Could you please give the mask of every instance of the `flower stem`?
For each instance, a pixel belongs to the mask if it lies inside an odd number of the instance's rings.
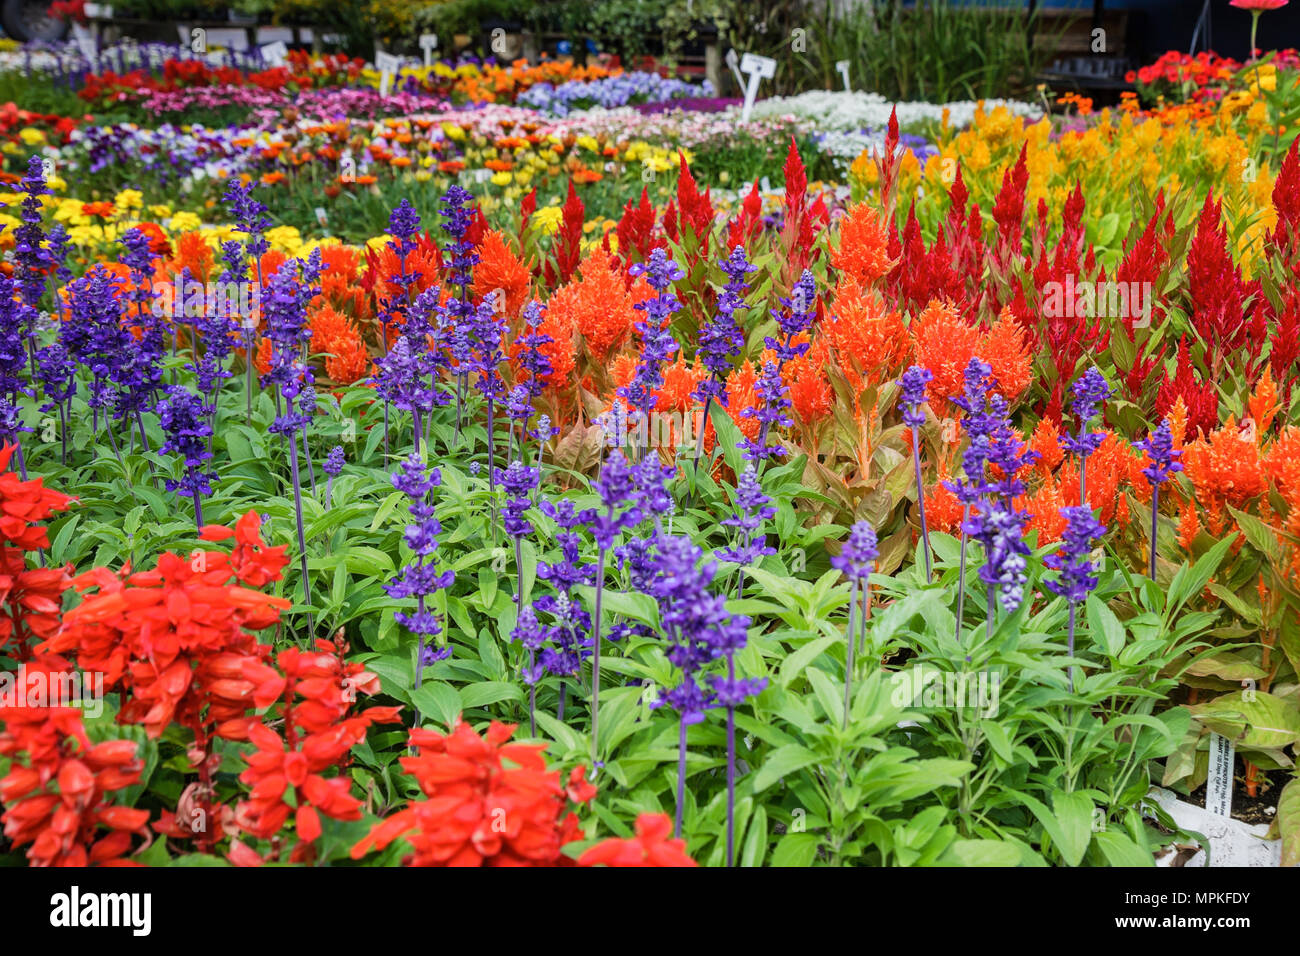
[[[304,527],[297,442],[295,436],[290,435],[291,473],[294,491],[297,533],[300,556],[300,567],[302,578],[302,588],[304,604],[310,605],[311,601]],[[309,633],[315,630],[311,614],[308,610],[308,625]]]
[[[1152,519],[1150,541],[1150,553],[1149,576],[1154,582],[1156,574],[1159,495],[1159,484],[1154,484],[1152,491]]]
[[[918,429],[914,424],[911,428],[913,455],[917,488],[917,496],[919,516],[924,554],[927,584],[932,583],[932,562],[925,511],[924,492],[919,447]]]
[[[734,867],[735,819],[735,786],[736,764],[735,729],[735,706],[728,706],[727,713],[727,867]],[[734,651],[728,651],[728,680],[735,681]]]
[[[596,590],[594,609],[594,626],[592,683],[591,694],[591,742],[592,776],[596,774],[599,765],[598,756],[598,719],[600,676],[601,609],[606,552],[603,547],[599,551],[595,582]]]
[[[843,727],[847,730],[848,726],[852,683],[854,667],[856,638],[854,625],[855,621],[855,613],[858,601],[858,581],[852,578],[848,624],[846,634],[846,665],[844,699]]]
[[[679,740],[678,771],[676,787],[676,804],[674,830],[674,837],[681,838],[685,788],[687,742],[686,744],[686,724],[683,716],[679,722]]]

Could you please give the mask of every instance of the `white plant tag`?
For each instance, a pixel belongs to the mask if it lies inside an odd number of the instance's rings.
[[[724,58],[727,65],[731,70],[738,86],[743,89],[746,84],[745,80],[739,69],[739,58],[734,48],[727,51]]]
[[[74,38],[82,55],[87,61],[94,62],[97,56],[97,49],[93,33],[86,26],[73,22],[72,27]]]
[[[380,96],[386,97],[390,94],[395,76],[400,69],[401,64],[400,57],[376,50],[375,59],[376,68],[381,74]]]
[[[1206,785],[1206,810],[1220,816],[1231,817],[1231,811],[1235,747],[1226,737],[1211,732],[1210,741],[1208,775]]]
[[[433,51],[438,47],[438,39],[436,34],[425,33],[420,35],[419,40],[419,45],[423,51],[424,63],[425,68],[432,67]]]
[[[742,112],[742,122],[749,122],[757,96],[759,84],[763,78],[770,79],[774,77],[776,68],[776,63],[775,59],[746,52],[742,57],[740,63],[740,71],[748,75]]]
[[[850,92],[851,86],[849,76],[849,71],[850,61],[846,59],[837,61],[835,65],[835,70],[842,76],[845,90]]]
[[[322,228],[328,228],[328,221],[325,209],[322,207],[315,207],[315,217]]]
[[[283,66],[288,52],[286,45],[282,40],[264,45],[260,48],[263,61],[269,67],[273,68]]]

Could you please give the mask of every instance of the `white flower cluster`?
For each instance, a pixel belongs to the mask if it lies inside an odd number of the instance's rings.
[[[856,91],[811,91],[790,97],[776,97],[756,102],[753,114],[755,118],[793,114],[814,122],[818,128],[843,130],[882,129],[887,125],[892,110],[896,105],[899,125],[905,128],[915,125],[942,122],[944,109],[949,110],[949,124],[959,128],[969,126],[980,103],[973,101],[959,101],[943,104],[920,102],[906,102],[892,103],[880,94]],[[1042,108],[1034,104],[1013,100],[991,99],[982,102],[988,112],[998,106],[1004,106],[1015,115],[1033,118],[1042,115]]]

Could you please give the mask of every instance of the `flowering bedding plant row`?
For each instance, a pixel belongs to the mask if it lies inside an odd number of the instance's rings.
[[[841,189],[808,181],[818,142],[799,117],[758,120],[782,140],[776,169],[746,167],[744,141],[721,128],[733,114],[590,112],[554,120],[521,106],[458,110],[441,101],[386,118],[269,115],[239,129],[102,127],[20,134],[4,148],[11,175],[0,278],[0,798],[4,853],[34,865],[134,864],[601,865],[1150,865],[1159,849],[1191,839],[1148,795],[1157,784],[1190,796],[1207,780],[1211,733],[1231,738],[1243,761],[1240,787],[1274,802],[1284,862],[1300,859],[1300,628],[1297,380],[1300,376],[1300,154],[1262,82],[1251,103],[1125,109],[1049,120],[1001,105],[916,119],[911,144],[891,111]],[[364,208],[356,236],[326,237],[349,207]]]

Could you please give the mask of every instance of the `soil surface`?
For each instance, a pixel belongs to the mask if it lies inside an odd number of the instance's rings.
[[[1255,770],[1257,796],[1249,797],[1246,784],[1246,765],[1239,753],[1234,758],[1234,779],[1232,792],[1231,817],[1249,824],[1271,824],[1275,818],[1278,796],[1291,776],[1291,771],[1286,769],[1267,771],[1260,769]],[[1200,807],[1205,807],[1206,789],[1204,783],[1185,798],[1187,802]]]

